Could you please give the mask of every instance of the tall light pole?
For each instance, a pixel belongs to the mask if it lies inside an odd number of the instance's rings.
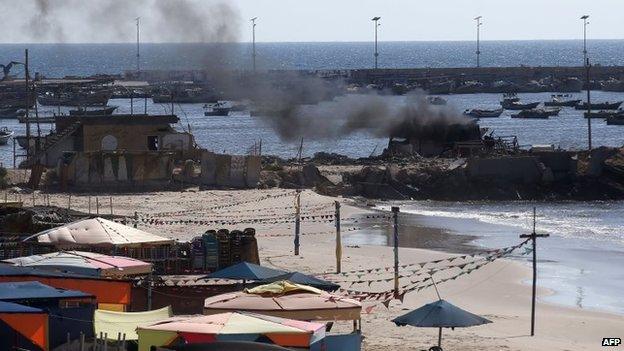
[[[379,21],[381,17],[375,17],[371,19],[374,23],[375,29],[375,37],[374,50],[375,48],[374,57],[374,68],[377,69],[378,67],[378,55],[379,57],[378,48],[378,26],[381,25],[377,22]]]
[[[584,31],[583,36],[583,64],[586,65],[588,61],[587,62],[588,57],[587,52],[587,26],[589,23],[588,21],[589,15],[583,15],[580,19],[584,20],[583,21],[583,27]]]
[[[136,20],[136,61],[137,73],[140,72],[140,17],[136,17],[135,22]]]
[[[256,71],[256,52],[255,35],[256,23],[257,17],[255,17],[250,20],[252,23],[252,54],[253,66],[253,70]]]
[[[476,66],[480,68],[480,53],[481,55],[480,48],[480,28],[483,23],[481,21],[482,16],[478,16],[473,19],[476,21],[477,33],[477,40],[476,45],[477,43],[476,55],[477,61]]]

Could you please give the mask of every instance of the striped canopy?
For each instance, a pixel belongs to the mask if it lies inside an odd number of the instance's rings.
[[[180,316],[169,318],[151,325],[139,327],[137,331],[139,338],[139,351],[146,351],[152,346],[168,346],[175,342],[191,344],[221,340],[256,341],[269,339],[274,344],[291,347],[302,347],[306,348],[325,337],[325,325],[321,323],[313,323],[249,313],[230,312],[205,316]]]
[[[148,274],[151,270],[151,264],[131,258],[120,256],[112,256],[96,253],[77,251],[61,251],[52,253],[15,258],[3,261],[19,266],[66,272],[71,272],[80,274],[93,276],[120,277],[135,275]]]

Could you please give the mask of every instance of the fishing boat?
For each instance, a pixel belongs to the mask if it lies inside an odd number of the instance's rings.
[[[105,108],[101,109],[97,109],[89,110],[83,107],[79,107],[78,109],[74,110],[70,110],[69,113],[70,116],[95,116],[110,115],[119,107],[117,106],[106,106]]]
[[[547,119],[551,116],[551,112],[541,109],[530,109],[526,110],[523,110],[516,114],[512,114],[510,118],[534,119]]]
[[[558,116],[561,110],[561,108],[560,107],[557,107],[553,108],[546,108],[541,110],[543,111],[550,116]]]
[[[466,110],[463,114],[477,118],[493,118],[500,117],[500,116],[504,111],[503,107],[495,110],[478,109]]]
[[[624,114],[618,114],[616,115],[612,115],[606,118],[606,124],[609,125],[624,125]]]
[[[503,94],[503,102],[519,102],[520,100],[516,93],[507,93]]]
[[[616,115],[624,115],[624,111],[622,110],[602,110],[598,111],[584,112],[584,117],[586,118],[590,118],[595,119],[593,118],[603,119]]]
[[[617,110],[624,101],[618,101],[620,102],[609,103],[611,102],[595,103],[591,103],[590,105],[590,109],[593,110]],[[575,106],[576,111],[577,110],[587,110],[588,106],[586,102],[582,103],[580,103]]]
[[[511,110],[528,110],[535,109],[540,103],[541,102],[527,103],[521,103],[517,101],[513,102],[510,102],[502,101],[501,104],[504,109]]]
[[[14,119],[19,117],[25,115],[25,110],[20,108],[9,107],[11,108],[0,108],[0,119]]]
[[[2,127],[1,129],[0,127],[0,145],[5,145],[7,144],[9,139],[13,136],[14,132],[10,130],[6,127]]]
[[[67,93],[68,92],[61,93],[47,92],[38,96],[37,99],[40,105],[45,106],[106,106],[111,96],[111,92],[106,90],[101,90],[97,91],[83,91]]]
[[[204,107],[206,110],[204,113],[205,116],[228,116],[229,113],[232,109],[232,105],[226,102],[220,101],[216,103],[204,105]]]
[[[557,94],[555,95],[551,95],[551,101],[544,102],[544,105],[548,107],[573,107],[579,104],[582,101],[579,99],[568,99],[572,96],[569,94]]]

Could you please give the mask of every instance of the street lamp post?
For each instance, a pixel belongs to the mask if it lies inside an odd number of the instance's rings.
[[[476,62],[476,66],[479,67],[480,67],[480,53],[481,55],[480,48],[480,28],[482,24],[481,20],[482,16],[477,16],[477,17],[473,19],[476,21],[477,33],[477,40],[476,45],[477,43],[476,56],[477,60]]]
[[[136,61],[137,73],[140,72],[140,17],[138,17],[134,20],[136,20]]]
[[[252,25],[252,54],[253,66],[253,70],[256,71],[256,50],[255,35],[256,23],[257,17],[255,17],[251,19]]]
[[[375,37],[374,50],[375,48],[374,57],[374,68],[377,69],[378,67],[378,55],[379,57],[378,48],[378,26],[381,25],[377,22],[379,21],[381,17],[375,17],[371,19],[374,23],[375,29]]]
[[[583,36],[583,64],[586,65],[588,57],[587,52],[587,26],[589,23],[588,21],[589,15],[583,15],[580,19],[584,20],[583,21],[583,27],[584,31]]]

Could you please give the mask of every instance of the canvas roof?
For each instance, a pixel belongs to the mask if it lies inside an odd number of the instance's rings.
[[[296,284],[285,284],[281,281],[269,285],[261,286],[243,292],[227,293],[205,299],[204,314],[213,314],[228,311],[245,311],[281,317],[303,320],[354,320],[360,318],[361,308],[361,302],[338,295],[327,293],[311,287],[304,289],[292,289]],[[275,286],[280,284],[284,287],[281,291]]]
[[[339,289],[340,285],[335,283],[317,278],[311,275],[307,275],[299,272],[291,272],[276,277],[270,278],[263,280],[263,282],[268,283],[286,280],[298,284],[306,285],[314,287],[320,289],[328,291],[333,291]]]
[[[120,256],[112,256],[96,253],[76,251],[60,251],[52,253],[22,257],[4,260],[17,266],[66,271],[96,276],[115,276],[119,277],[132,275],[147,274],[151,271],[151,264],[132,258]]]
[[[0,301],[0,313],[44,313],[44,311],[40,309],[9,302]]]
[[[174,240],[153,234],[128,226],[98,217],[74,222],[38,233],[26,239],[27,240],[36,237],[39,243],[53,245],[59,247],[109,246],[126,247],[140,246],[146,244],[171,244]]]
[[[59,289],[34,281],[30,282],[12,282],[0,283],[0,300],[11,301],[16,301],[30,299],[40,299],[75,298],[83,298],[94,297],[91,295],[80,291]]]

